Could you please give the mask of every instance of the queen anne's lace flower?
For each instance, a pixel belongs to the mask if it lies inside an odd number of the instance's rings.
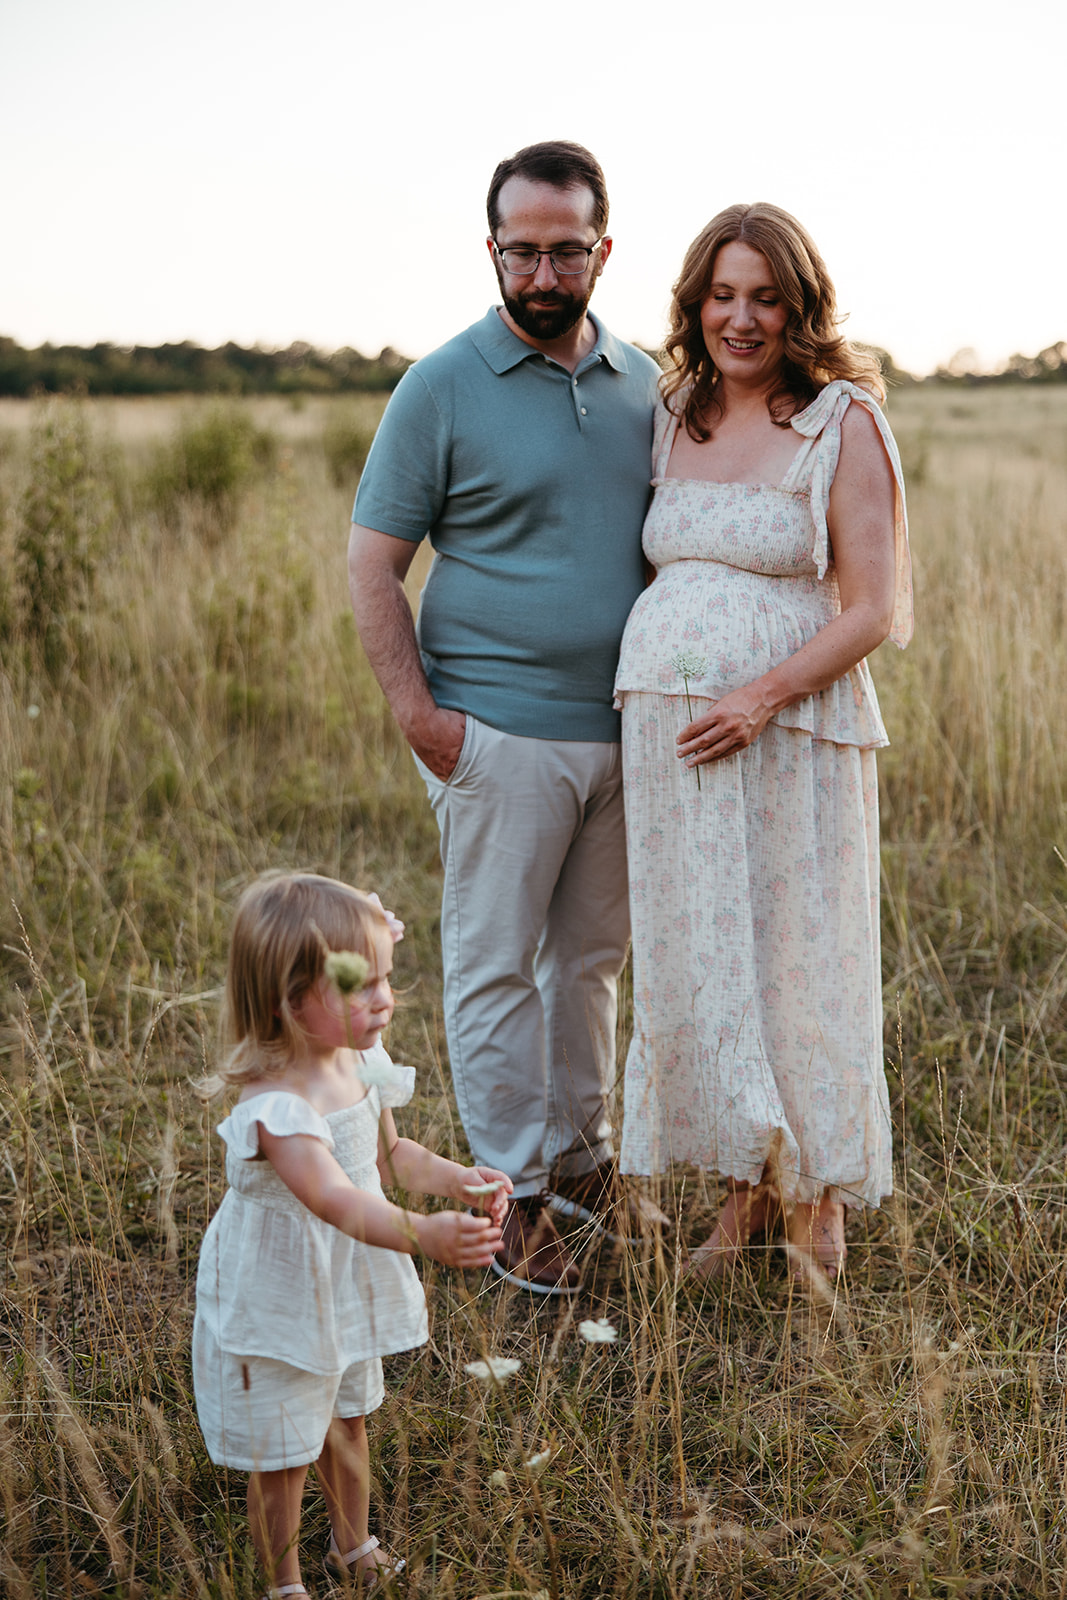
[[[369,974],[369,964],[365,957],[357,951],[329,951],[324,962],[324,972],[327,979],[343,996],[361,991],[366,985]]]
[[[707,667],[707,662],[706,658],[688,650],[679,652],[672,660],[671,664],[687,684],[689,679],[696,677],[703,673]]]
[[[464,1370],[471,1376],[483,1382],[493,1382],[499,1384],[517,1372],[521,1366],[521,1362],[513,1358],[490,1357],[487,1361],[477,1360],[466,1363]]]
[[[578,1330],[580,1337],[590,1344],[610,1344],[615,1342],[617,1338],[617,1330],[606,1317],[595,1320],[585,1320],[579,1323]]]
[[[672,658],[671,664],[683,679],[685,694],[690,723],[693,719],[693,714],[689,686],[689,679],[701,675],[707,668],[707,658],[698,655],[693,651],[683,650]],[[697,788],[701,789],[701,778],[699,766],[694,768],[697,780]]]

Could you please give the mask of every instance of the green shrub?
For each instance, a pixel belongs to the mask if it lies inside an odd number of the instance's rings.
[[[349,486],[354,490],[357,484],[373,440],[375,430],[367,427],[357,414],[351,411],[341,411],[331,416],[323,432],[323,448],[332,481],[337,488]]]
[[[76,652],[85,632],[90,607],[97,554],[115,513],[110,487],[100,473],[84,411],[79,401],[55,398],[42,404],[31,432],[29,480],[21,499],[15,528],[15,616],[26,640],[39,650],[44,670],[53,677]]]
[[[242,493],[259,473],[273,467],[276,456],[276,440],[271,432],[257,428],[251,418],[236,408],[215,407],[186,419],[171,442],[159,448],[145,480],[148,501],[167,522],[178,522],[183,504],[189,507],[202,532],[226,532],[235,524]]]

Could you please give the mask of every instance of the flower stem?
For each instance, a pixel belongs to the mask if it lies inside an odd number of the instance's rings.
[[[693,720],[693,715],[689,690],[689,682],[688,675],[683,675],[683,680],[686,699],[690,722]],[[698,791],[701,789],[701,777],[699,765],[694,768],[697,781]]]

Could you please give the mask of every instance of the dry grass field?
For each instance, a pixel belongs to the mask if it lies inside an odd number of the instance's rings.
[[[429,1267],[431,1345],[387,1364],[388,1400],[371,1428],[377,1531],[410,1562],[411,1593],[439,1600],[716,1600],[720,1597],[1064,1596],[1067,1588],[1067,823],[1062,743],[1067,724],[1067,386],[898,392],[889,407],[908,471],[919,617],[911,649],[882,648],[873,664],[893,745],[883,756],[884,983],[899,1187],[889,1206],[851,1224],[848,1275],[832,1295],[798,1289],[770,1247],[721,1290],[677,1283],[674,1244],[633,1250],[585,1240],[586,1286],[572,1308]],[[343,547],[353,488],[378,402],[268,400],[221,408],[184,402],[0,403],[0,1211],[4,1249],[0,1353],[0,1589],[14,1599],[99,1596],[246,1599],[259,1593],[248,1550],[243,1481],[206,1460],[192,1403],[188,1352],[197,1246],[223,1188],[217,1110],[196,1101],[189,1084],[214,1059],[218,994],[232,904],[248,876],[269,865],[306,865],[375,889],[407,920],[390,1050],[420,1073],[403,1129],[449,1152],[461,1148],[440,1028],[436,833],[418,778],[364,663],[347,610]],[[679,1172],[663,1188],[683,1239],[699,1236],[717,1200],[715,1181]],[[325,1508],[309,1488],[304,1525],[309,1589],[324,1595]],[[464,1374],[464,1362],[489,1353],[522,1361],[507,1385],[486,1390]],[[607,1317],[620,1330],[614,1345],[588,1346],[576,1334],[580,1317]]]

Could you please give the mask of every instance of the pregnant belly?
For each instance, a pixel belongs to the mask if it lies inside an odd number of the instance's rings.
[[[807,575],[797,578],[772,577],[704,560],[671,563],[639,598],[632,611],[623,637],[617,686],[669,694],[689,692],[717,698],[784,662],[838,612],[836,584]]]

